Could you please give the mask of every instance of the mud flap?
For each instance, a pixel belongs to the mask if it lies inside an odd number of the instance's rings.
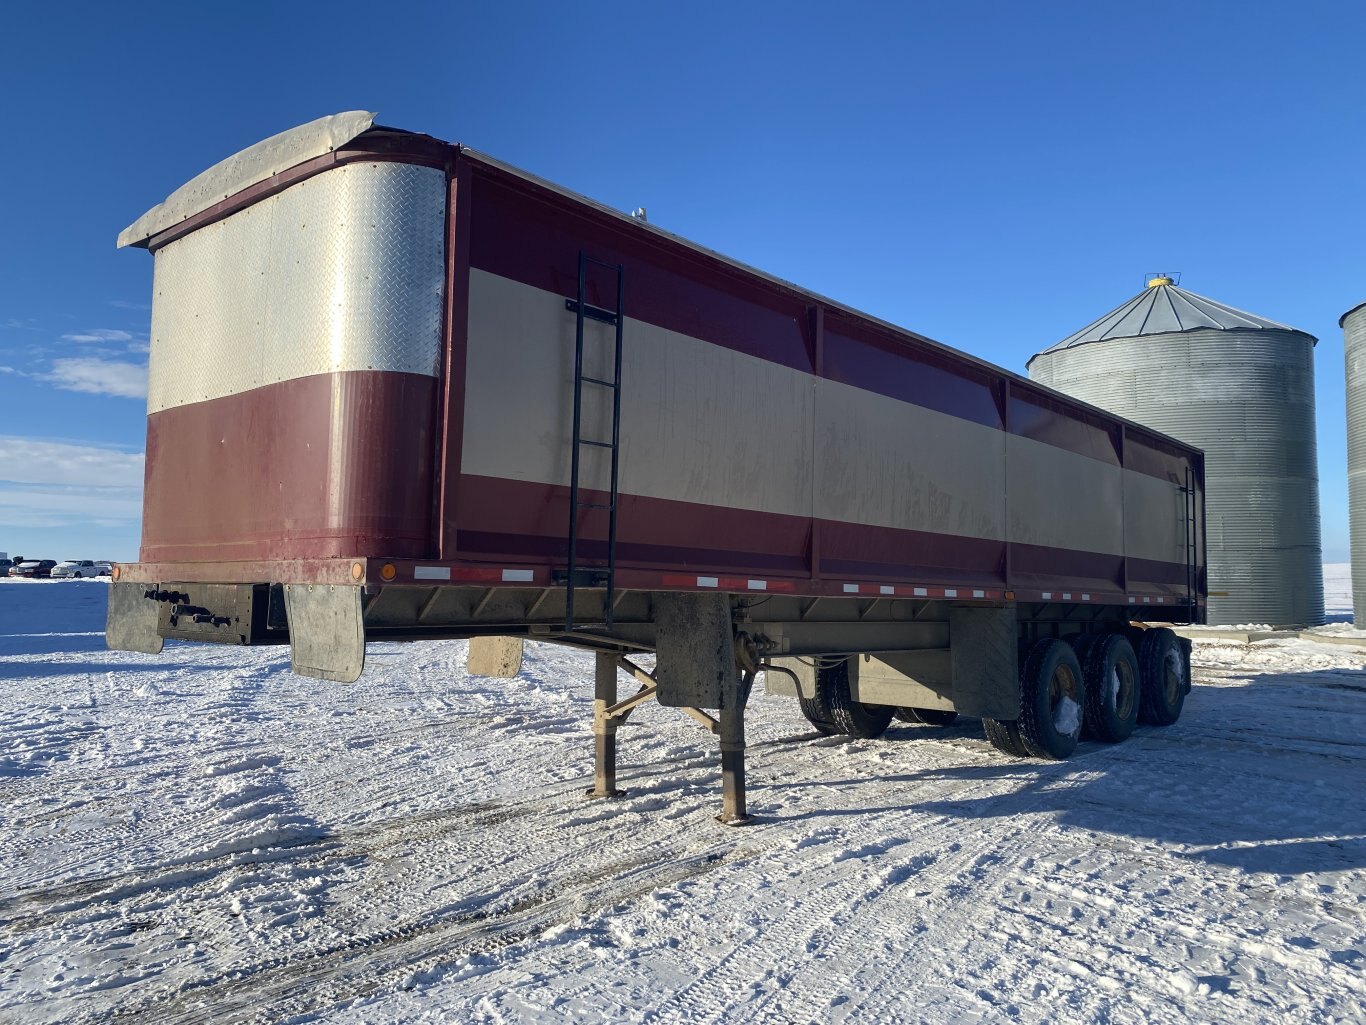
[[[1005,721],[1017,720],[1020,715],[1020,705],[1017,613],[1014,607],[952,607],[949,612],[953,707],[962,714]]]
[[[474,676],[513,679],[519,674],[523,657],[523,639],[518,637],[495,637],[473,637],[469,642],[467,661],[467,673]]]
[[[292,668],[295,674],[336,682],[351,683],[359,678],[364,668],[365,648],[361,587],[295,584],[283,586],[290,639]]]
[[[656,631],[657,662],[655,676],[658,685],[657,700],[661,706],[719,709],[734,706],[739,679],[735,661],[734,634],[729,596],[725,594],[699,594],[666,592],[653,595],[652,602]]]
[[[109,586],[106,632],[106,645],[108,649],[159,655],[163,647],[163,640],[158,631],[160,603],[144,596],[147,591],[154,589],[153,585],[113,582]]]

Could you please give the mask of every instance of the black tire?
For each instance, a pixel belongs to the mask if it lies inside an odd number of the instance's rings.
[[[1042,639],[1031,648],[1021,673],[1021,714],[1018,724],[1020,742],[1029,755],[1050,760],[1064,760],[1073,753],[1080,738],[1085,706],[1085,684],[1081,666],[1071,645],[1060,640]]]
[[[1013,722],[996,720],[989,718],[982,718],[983,726],[986,737],[993,747],[1005,754],[1015,757],[1024,758],[1029,756],[1020,742],[1017,724]]]
[[[1165,726],[1173,724],[1179,719],[1190,684],[1190,668],[1186,651],[1173,631],[1167,628],[1151,628],[1144,631],[1138,650],[1138,663],[1141,681],[1141,694],[1139,720],[1146,724]]]
[[[799,706],[804,716],[815,730],[822,734],[829,736],[837,734],[839,730],[830,719],[830,712],[822,700],[819,686],[816,687],[816,697],[810,698],[799,696]]]
[[[1119,633],[1100,638],[1088,648],[1086,657],[1082,661],[1086,693],[1086,705],[1084,735],[1103,742],[1112,743],[1124,740],[1133,732],[1138,718],[1142,695],[1141,674],[1137,657],[1127,638]]]
[[[910,706],[902,706],[894,710],[894,718],[903,722],[941,727],[952,725],[958,719],[957,711],[921,708]]]
[[[825,707],[829,710],[830,720],[838,732],[863,739],[873,739],[883,734],[890,724],[894,709],[890,706],[864,704],[852,699],[849,682],[848,659],[839,662],[836,666],[818,671],[817,678],[817,691]]]

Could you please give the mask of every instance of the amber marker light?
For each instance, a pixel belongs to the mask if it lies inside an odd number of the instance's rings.
[[[360,581],[364,573],[364,565],[358,562],[354,562],[351,568],[351,574],[354,580]]]
[[[116,581],[120,579],[121,573],[121,566],[115,565],[112,569],[111,573],[112,577]]]
[[[386,581],[392,581],[396,575],[396,567],[391,563],[386,563],[381,567],[380,574],[381,578]]]

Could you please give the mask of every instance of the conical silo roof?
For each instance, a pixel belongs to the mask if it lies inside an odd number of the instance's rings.
[[[1095,321],[1035,356],[1067,349],[1093,342],[1201,330],[1269,330],[1293,332],[1317,341],[1313,336],[1290,326],[1251,314],[1181,288],[1171,278],[1160,276],[1152,279],[1143,291]]]

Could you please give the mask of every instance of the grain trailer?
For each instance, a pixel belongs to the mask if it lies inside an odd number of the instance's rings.
[[[995,746],[1018,756],[1066,758],[1082,733],[1120,741],[1137,720],[1174,722],[1189,685],[1189,651],[1162,622],[1202,622],[1206,600],[1202,452],[960,352],[774,278],[463,146],[377,125],[369,112],[351,112],[321,119],[261,142],[199,175],[125,230],[118,240],[155,256],[141,561],[115,567],[106,637],[112,648],[156,653],[165,638],[235,644],[289,644],[294,672],[342,684],[360,677],[368,639],[472,638],[472,657],[500,653],[515,672],[517,638],[539,638],[595,652],[596,795],[615,794],[616,727],[645,699],[683,709],[721,738],[724,821],[745,821],[743,710],[758,673],[793,695],[817,732],[877,736],[894,715],[929,723],[976,715]],[[640,681],[636,693],[618,696],[619,669]],[[654,652],[652,673],[632,658]]]

